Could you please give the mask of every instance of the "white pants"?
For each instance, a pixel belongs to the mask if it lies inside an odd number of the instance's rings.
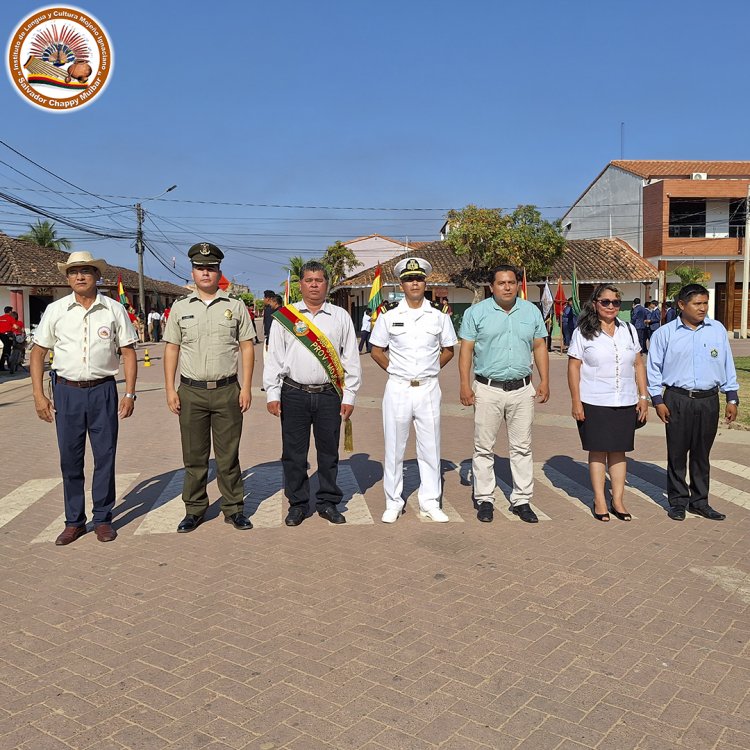
[[[533,494],[533,461],[531,447],[531,428],[533,420],[535,390],[531,384],[514,391],[505,391],[475,381],[473,385],[475,400],[474,450],[472,465],[475,502],[493,502],[496,483],[494,466],[495,460],[495,444],[502,421],[506,422],[509,447],[509,459],[513,482],[511,497],[511,506],[523,505],[530,502]]]
[[[419,508],[424,511],[439,507],[441,498],[440,421],[441,391],[437,377],[428,379],[418,386],[411,386],[408,381],[392,377],[387,381],[383,401],[383,414],[385,453],[383,482],[387,509],[400,509],[404,507],[403,493],[403,458],[411,424],[415,426],[416,448],[420,479],[418,494]]]

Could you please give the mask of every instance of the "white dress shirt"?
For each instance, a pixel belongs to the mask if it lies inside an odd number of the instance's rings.
[[[90,307],[86,310],[75,298],[75,294],[71,294],[48,305],[34,335],[35,344],[54,351],[54,369],[61,376],[72,381],[86,381],[117,375],[120,368],[119,348],[135,344],[138,337],[121,303],[99,293]]]
[[[411,309],[403,298],[396,307],[381,314],[376,320],[370,339],[370,344],[382,348],[389,347],[389,364],[387,370],[389,375],[405,379],[419,379],[437,376],[440,371],[439,361],[441,349],[454,346],[458,341],[450,316],[432,307],[429,301],[424,299],[421,308]]]
[[[603,332],[589,340],[585,339],[578,328],[574,330],[567,356],[581,360],[580,379],[580,398],[583,403],[602,406],[634,406],[638,401],[638,392],[635,377],[635,361],[641,350],[635,328],[617,320],[614,335],[610,336]]]
[[[306,385],[319,385],[329,383],[328,375],[316,357],[285,328],[277,322],[271,326],[269,342],[264,365],[263,382],[268,402],[280,401],[282,382],[287,376],[299,383]],[[311,313],[304,302],[300,301],[294,307],[312,322],[329,339],[338,354],[345,372],[344,389],[342,403],[353,405],[361,382],[361,370],[356,332],[350,316],[344,309],[326,302],[315,314]]]

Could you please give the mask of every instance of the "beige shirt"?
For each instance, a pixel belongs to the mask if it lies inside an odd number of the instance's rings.
[[[307,385],[324,384],[330,382],[326,372],[315,356],[278,322],[274,321],[271,326],[268,349],[265,357],[263,379],[268,402],[280,401],[282,381],[287,376],[300,383]],[[357,391],[361,383],[361,368],[356,334],[351,317],[344,309],[326,302],[313,316],[301,300],[295,306],[299,312],[308,317],[321,332],[330,340],[339,355],[345,374],[342,404],[354,404]]]
[[[117,375],[120,365],[119,348],[135,344],[138,338],[123,306],[120,302],[99,293],[87,311],[76,299],[73,293],[48,305],[34,335],[35,343],[54,352],[53,369],[61,376],[72,381],[85,381]]]
[[[163,337],[164,341],[180,346],[180,372],[182,376],[199,381],[214,381],[237,374],[239,363],[239,342],[253,339],[255,335],[244,301],[229,296],[226,292],[219,290],[208,306],[195,292],[176,301],[172,306]]]

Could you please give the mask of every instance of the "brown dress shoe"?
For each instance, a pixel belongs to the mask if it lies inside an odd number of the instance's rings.
[[[95,526],[95,532],[98,542],[108,542],[112,541],[117,537],[117,533],[111,525],[107,523],[103,523]]]
[[[71,543],[86,533],[86,526],[66,526],[64,530],[57,538],[55,542],[56,546],[63,546]]]

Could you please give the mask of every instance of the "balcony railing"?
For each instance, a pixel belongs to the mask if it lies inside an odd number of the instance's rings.
[[[707,229],[706,224],[697,224],[687,225],[682,224],[678,225],[669,225],[669,238],[705,238]],[[745,235],[745,225],[733,225],[728,227],[728,238],[743,238]],[[722,239],[720,236],[715,239]]]

